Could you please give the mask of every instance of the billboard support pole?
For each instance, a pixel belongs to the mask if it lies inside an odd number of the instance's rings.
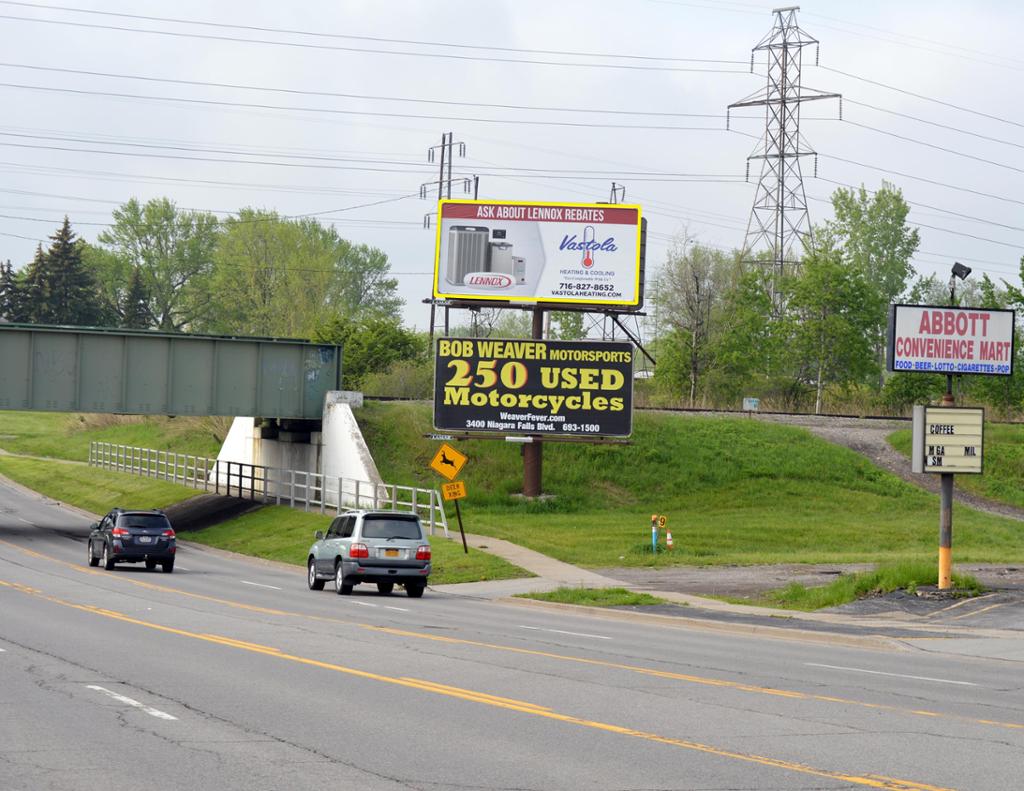
[[[524,480],[523,493],[525,497],[539,497],[542,492],[542,444],[540,436],[534,435],[532,441],[523,445]],[[533,309],[532,320],[532,339],[543,339],[544,321],[544,309],[537,307]]]

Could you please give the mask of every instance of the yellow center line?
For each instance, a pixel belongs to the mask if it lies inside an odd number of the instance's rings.
[[[1,544],[56,563],[83,573],[92,574],[160,592],[170,593],[258,613],[340,624],[403,637],[481,648],[503,652],[613,669],[672,680],[757,694],[808,701],[823,702],[890,712],[903,715],[924,716],[971,724],[1014,730],[1024,730],[1024,724],[907,708],[838,697],[747,684],[725,680],[673,672],[589,658],[412,631],[359,622],[354,620],[267,608],[186,591],[175,588],[121,576],[113,577],[108,573],[46,556],[0,539]]]
[[[557,712],[545,707],[479,692],[406,677],[393,677],[301,656],[284,653],[275,648],[216,635],[197,633],[142,620],[114,611],[75,603],[44,594],[24,585],[0,580],[1,585],[52,603],[165,633],[261,654],[274,658],[372,680],[531,715],[565,723],[695,751],[716,756],[845,782],[888,791],[955,791],[948,788],[878,775],[858,775],[818,768],[795,762],[720,748],[698,742],[670,737]]]

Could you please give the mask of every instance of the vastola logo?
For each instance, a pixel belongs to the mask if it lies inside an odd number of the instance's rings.
[[[470,272],[465,275],[463,281],[464,285],[482,289],[506,289],[512,287],[514,282],[512,277],[508,275],[500,273],[484,272]]]
[[[600,251],[613,252],[617,250],[614,236],[608,237],[599,243],[596,239],[596,233],[593,226],[585,226],[582,239],[575,234],[571,235],[565,234],[559,248],[562,251],[566,250],[581,251],[581,265],[589,269],[595,264],[595,252]]]

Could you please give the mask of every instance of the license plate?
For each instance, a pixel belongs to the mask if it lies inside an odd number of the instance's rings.
[[[144,543],[144,544],[153,542],[153,538],[149,536],[139,536],[137,540],[140,543]]]
[[[384,550],[385,557],[399,557],[399,549],[394,549],[389,548]]]

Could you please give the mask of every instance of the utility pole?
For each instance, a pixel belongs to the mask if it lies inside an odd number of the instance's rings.
[[[772,303],[778,310],[777,294],[779,282],[788,267],[791,272],[798,264],[803,243],[809,241],[812,233],[800,163],[800,157],[816,155],[800,133],[800,113],[803,102],[826,99],[840,99],[841,118],[841,95],[808,88],[801,81],[802,49],[812,44],[816,47],[815,64],[819,42],[799,28],[796,16],[799,6],[773,9],[775,17],[773,28],[752,50],[751,73],[758,53],[765,53],[767,60],[767,83],[765,88],[728,106],[729,113],[735,108],[765,107],[765,133],[747,162],[748,179],[751,160],[762,160],[760,175],[743,246],[744,258],[770,270]]]
[[[452,198],[452,162],[457,152],[460,158],[466,156],[466,146],[463,141],[455,142],[452,132],[442,133],[441,144],[428,148],[427,159],[430,164],[439,158],[439,176],[436,182],[428,182],[420,186],[420,198],[426,198],[429,190],[436,184],[438,202],[445,197]],[[432,348],[435,327],[436,307],[431,297],[430,311],[429,343]],[[444,309],[444,335],[448,336],[450,329],[450,308],[446,305]],[[427,213],[424,218],[424,228],[430,228],[432,213]],[[470,190],[470,179],[463,178],[463,189],[467,194]],[[474,176],[474,198],[479,180]],[[441,222],[439,216],[436,222]]]

